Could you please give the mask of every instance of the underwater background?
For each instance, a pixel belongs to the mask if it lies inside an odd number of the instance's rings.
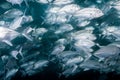
[[[0,0],[0,80],[120,80],[120,22],[120,0]]]

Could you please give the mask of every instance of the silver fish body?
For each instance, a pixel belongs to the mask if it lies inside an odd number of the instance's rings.
[[[120,53],[120,49],[117,47],[113,45],[109,45],[104,47],[103,47],[94,53],[94,55],[100,58],[104,58],[103,59],[113,55],[119,54]]]

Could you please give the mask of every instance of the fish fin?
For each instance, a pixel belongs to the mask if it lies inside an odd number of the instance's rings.
[[[6,40],[2,40],[2,42],[3,42],[9,45],[9,46],[13,46],[13,45],[10,41]]]
[[[26,7],[29,8],[29,4],[28,4],[27,0],[24,0]]]
[[[33,41],[33,39],[29,36],[26,34],[22,33],[23,36],[30,41]]]
[[[22,48],[23,47],[21,47],[18,52],[23,59]]]
[[[84,71],[86,71],[91,70],[89,68],[85,68]]]
[[[79,66],[75,65],[74,64],[72,72],[74,72],[78,67]]]
[[[6,75],[5,80],[7,80],[14,75],[15,75],[15,74],[18,70],[19,69],[15,69],[8,71]]]

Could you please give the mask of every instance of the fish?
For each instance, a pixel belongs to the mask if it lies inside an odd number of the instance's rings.
[[[96,40],[96,36],[94,34],[93,35],[91,30],[90,30],[82,30],[78,31],[74,33],[71,34],[71,37],[75,40],[92,40],[90,41]]]
[[[18,60],[18,57],[16,56],[20,55],[23,59],[22,48],[22,47],[18,50],[14,50],[10,52],[10,55],[16,59]]]
[[[94,53],[94,56],[98,57],[100,61],[103,60],[108,57],[119,54],[120,50],[117,46],[111,45],[107,45],[109,46],[105,46],[101,48]]]
[[[32,41],[33,41],[33,38],[30,36],[24,33],[21,33],[21,35],[25,37],[27,40]]]
[[[27,35],[23,33],[20,33],[16,31],[9,28],[3,27],[5,26],[0,26],[0,33],[1,31],[0,37],[0,41],[1,41],[9,45],[9,46],[13,46],[14,45],[10,42],[17,37],[17,36],[22,35],[29,40],[32,41],[32,39]],[[9,35],[8,36],[8,34],[9,34]]]
[[[96,45],[95,42],[88,40],[78,40],[80,41],[76,41],[73,46],[74,47],[77,52],[78,50],[78,52],[82,50],[87,53],[92,52],[93,52],[93,51],[92,47]]]
[[[0,21],[0,26],[4,26],[5,25],[5,21]]]
[[[84,69],[84,71],[92,69],[97,70],[98,70],[104,66],[98,62],[94,60],[86,60],[86,61],[80,64],[79,67],[83,69]]]
[[[37,36],[42,36],[44,34],[48,31],[46,28],[37,28],[33,30],[32,35],[32,36],[39,37]]]
[[[75,15],[73,14],[75,13],[82,8],[79,8],[81,7],[76,4],[68,4],[70,5],[66,5],[59,9],[59,12],[62,13],[66,13],[70,15],[71,14]]]
[[[38,61],[34,64],[34,68],[32,68],[36,70],[37,68],[37,70],[42,68],[43,67],[49,66],[48,65],[49,61],[47,60],[40,60]]]
[[[45,18],[45,23],[52,24],[62,24],[68,21],[67,20],[66,14],[58,14],[50,13],[48,12],[46,17]]]
[[[26,75],[31,76],[37,73],[37,71],[30,69],[32,70],[27,70],[26,73]]]
[[[35,0],[37,3],[46,4],[50,3],[54,0]]]
[[[4,17],[2,19],[6,21],[7,20],[16,19],[14,18],[19,17],[23,15],[23,12],[21,10],[14,8],[12,9],[11,9],[5,12],[2,17]]]
[[[119,48],[120,48],[120,41],[116,41],[114,42],[109,44],[109,45],[113,45]]]
[[[21,58],[19,62],[22,63],[28,62],[32,60],[33,59],[37,58],[40,54],[40,52],[35,52],[37,53],[33,54],[24,53],[24,55],[22,59]],[[23,54],[22,53],[22,55],[23,55]]]
[[[69,63],[73,61],[74,64],[75,59],[77,62],[78,58],[80,60],[81,59],[82,60],[81,54],[77,52],[73,51],[65,51],[61,52],[61,53],[57,55],[59,60],[63,62],[61,63],[67,64],[65,63]],[[80,59],[80,57],[81,57],[81,58]]]
[[[101,30],[103,30],[103,33],[102,33],[105,37],[106,35],[106,39],[108,37],[112,38],[112,37],[116,39],[113,41],[119,41],[120,39],[120,32],[119,34],[120,29],[118,27],[114,26],[110,26]]]
[[[12,21],[9,27],[11,29],[15,30],[20,27],[21,27],[22,22],[24,17],[25,17],[25,14],[27,10],[26,8],[22,16],[18,17],[13,20],[13,23]]]
[[[2,40],[2,42],[3,42],[9,45],[9,46],[13,46],[13,44],[8,40]]]
[[[65,77],[66,78],[70,76],[72,76],[81,71],[79,70],[77,65],[76,65],[72,67],[69,67],[66,69],[62,71],[63,72],[59,74],[59,76],[60,78],[63,74]]]
[[[48,11],[45,11],[51,13],[56,13],[57,15],[57,11],[58,13],[61,8],[59,7],[51,7],[53,8],[49,8]]]
[[[10,57],[8,55],[4,55],[2,56],[1,57],[2,60],[5,64],[8,59]]]
[[[13,5],[18,4],[19,5],[25,0],[6,0],[6,1],[11,3]]]
[[[73,2],[75,1],[73,0],[66,0],[68,1],[64,0],[54,0],[53,3],[55,5],[59,5],[59,6],[72,3]]]
[[[15,51],[11,51],[10,53],[15,59],[19,59],[17,58],[18,52],[19,51],[13,50]]]
[[[96,8],[85,8],[81,9],[74,14],[74,17],[83,18],[83,21],[85,19],[89,19],[89,20],[97,18],[103,16],[104,14],[100,9]]]
[[[14,30],[20,27],[21,27],[21,25],[23,17],[17,17],[19,18],[15,18],[14,20],[11,24],[9,28]]]
[[[120,39],[120,32],[119,34],[120,29],[118,29],[114,31],[110,33],[110,34],[116,38],[115,41],[119,41]]]
[[[12,45],[11,40],[15,39],[19,34],[19,33],[15,31],[8,28],[6,28],[2,26],[0,26],[0,41],[5,42],[7,44],[11,46],[13,46],[13,43]],[[9,35],[8,36],[8,34],[9,34]]]
[[[20,27],[22,27],[23,18],[25,17],[25,14],[27,10],[26,8],[22,16],[18,17],[13,20],[13,23],[12,21],[9,27],[10,29],[15,30],[19,28]],[[20,33],[20,34],[30,41],[32,41],[32,38],[29,36],[24,32]]]
[[[11,77],[15,75],[16,72],[17,74],[18,69],[13,69],[9,71],[8,71],[5,77],[5,80],[10,80],[8,79],[12,80],[9,78],[13,78]]]
[[[34,61],[35,60],[31,61],[21,64],[21,66],[19,66],[25,70],[25,74],[30,75],[32,75],[39,72],[43,70],[43,68],[48,66],[49,61],[47,60],[42,60]]]
[[[29,76],[34,74],[38,72],[32,69],[35,68],[33,66],[35,62],[34,60],[32,61],[26,62],[20,65],[21,68],[25,70],[23,71],[24,75],[29,75]]]
[[[55,34],[58,34],[62,33],[73,30],[74,29],[72,25],[68,24],[63,24],[65,25],[61,25],[55,32]]]
[[[77,26],[80,27],[84,27],[88,25],[89,23],[90,25],[90,20],[84,20],[82,21],[78,19],[78,23]]]
[[[64,38],[60,38],[62,39],[58,39],[55,43],[57,44],[61,44],[66,45],[68,43],[66,39]]]
[[[75,56],[80,56],[80,53],[73,51],[64,51],[58,55],[61,59],[67,58],[71,58]]]
[[[92,52],[92,50],[93,52],[92,47],[96,45],[97,44],[93,41],[96,40],[96,37],[93,33],[92,35],[92,30],[95,30],[91,28],[92,29],[87,28],[89,29],[86,28],[85,30],[81,30],[73,33],[71,33],[72,40],[74,41],[74,45],[73,45],[76,50],[78,51],[82,49],[85,51]]]
[[[109,3],[111,4],[111,8],[112,7],[119,11],[120,9],[120,1],[119,0],[117,1]]]
[[[101,4],[103,1],[104,0],[96,0],[97,3]]]
[[[25,16],[24,16],[21,24],[29,23],[33,21],[33,17],[31,15],[27,15]]]
[[[25,69],[25,71],[32,69],[35,62],[36,61],[28,61],[30,62],[26,62],[20,65],[21,68]]]
[[[51,51],[51,55],[57,55],[64,51],[65,47],[65,46],[61,44],[56,46],[55,46],[52,52]]]
[[[33,37],[32,36],[34,35],[30,35],[34,30],[34,28],[32,28],[28,26],[28,27],[23,30],[24,31],[18,32],[22,35],[20,36],[24,36],[27,40],[32,41],[33,41]]]
[[[83,57],[79,56],[77,57],[75,57],[68,60],[65,64],[66,65],[71,65],[80,63],[85,59]]]
[[[84,39],[82,40],[80,40],[76,41],[74,45],[77,47],[81,47],[80,46],[82,47],[83,46],[89,49],[90,48],[94,46],[95,44],[93,41]]]
[[[21,15],[19,16],[23,15],[23,12],[21,10],[14,8],[12,9],[11,9],[5,12],[4,15],[10,15],[10,16],[14,15],[16,18],[17,15]]]
[[[5,2],[1,4],[0,3],[0,7],[4,9],[9,9],[13,6],[9,3],[7,2]]]

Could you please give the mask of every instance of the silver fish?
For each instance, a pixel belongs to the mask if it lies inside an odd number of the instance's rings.
[[[90,40],[91,41],[96,40],[96,37],[93,33],[92,35],[93,31],[94,30],[85,29],[87,30],[82,30],[72,33],[71,36],[74,40]]]
[[[89,49],[90,48],[94,46],[96,44],[92,41],[88,40],[84,39],[86,40],[82,39],[84,40],[80,40],[76,41],[74,45],[76,46],[74,47],[82,47],[83,46]]]
[[[71,58],[75,56],[79,56],[80,54],[80,53],[73,51],[64,51],[58,55],[59,57],[63,59],[66,58]]]
[[[22,46],[19,50],[14,50],[10,52],[10,55],[16,59],[18,59],[17,55],[18,56],[19,55],[23,58],[22,50]]]
[[[63,33],[69,31],[73,30],[73,26],[69,24],[63,24],[65,25],[61,25],[55,32],[57,34]]]
[[[119,54],[120,50],[117,46],[111,45],[107,45],[109,46],[105,46],[101,48],[94,53],[94,55],[102,60],[110,56],[114,55]]]
[[[25,63],[24,63],[20,65],[20,67],[25,69],[25,71],[32,69],[35,62],[36,61],[30,61]]]
[[[71,3],[74,1],[72,0],[56,0],[52,3],[55,5],[59,5],[59,6]]]
[[[12,5],[17,4],[21,5],[20,4],[24,1],[22,0],[5,0],[11,3]]]
[[[7,80],[11,78],[11,77],[15,75],[15,73],[19,70],[17,69],[13,69],[9,71],[8,71],[5,78]]]
[[[9,56],[8,55],[4,55],[2,56],[1,57],[1,58],[4,63],[8,60]]]
[[[80,63],[84,60],[83,57],[79,56],[78,57],[72,58],[68,60],[65,64],[66,65],[70,65],[73,64],[71,65]]]
[[[60,14],[61,13],[65,13],[70,15],[75,13],[76,12],[81,9],[78,5],[74,4],[68,4],[70,5],[66,5],[59,9]]]
[[[114,42],[108,45],[113,45],[119,48],[120,48],[120,41],[115,41],[117,42]]]
[[[23,16],[21,17],[19,17],[15,19],[14,20],[11,24],[9,28],[15,30],[20,27],[21,27],[21,23],[22,23]]]
[[[37,36],[41,36],[48,31],[46,28],[36,28],[38,29],[34,29],[32,33],[32,36],[39,37]]]
[[[62,39],[58,39],[56,42],[56,44],[61,44],[65,45],[69,42],[64,38],[60,38]]]
[[[23,15],[23,12],[21,10],[13,8],[14,9],[11,9],[7,11],[3,14],[3,20],[4,18],[7,19],[13,19],[17,17],[19,17]]]
[[[54,0],[34,0],[39,3],[46,4],[50,3]]]
[[[65,47],[65,46],[61,44],[56,46],[55,47],[54,49],[51,53],[51,55],[57,55],[64,51]]]
[[[59,24],[64,23],[68,21],[66,17],[66,14],[60,14],[48,13],[45,19],[46,19],[45,22],[49,24]]]
[[[118,0],[119,1],[112,2],[110,3],[112,7],[119,11],[120,11],[120,1]]]
[[[79,65],[79,67],[85,70],[95,69],[99,69],[102,68],[102,64],[99,63],[99,62],[91,60],[88,60],[84,62]]]
[[[10,41],[17,37],[19,34],[19,33],[15,31],[8,28],[6,28],[2,26],[0,26],[0,41],[4,42],[11,46],[13,46],[11,42]],[[8,36],[8,34],[9,34],[9,35]]]
[[[23,19],[22,24],[29,23],[33,21],[33,17],[29,15],[27,17],[27,15],[23,17]]]
[[[76,12],[74,16],[79,18],[88,19],[92,19],[100,17],[104,15],[104,14],[100,9],[94,8],[84,8]]]
[[[63,70],[63,72],[59,74],[59,76],[64,75],[66,78],[70,76],[70,75],[74,75],[79,72],[81,71],[78,69],[77,68],[77,64],[76,66],[70,67],[66,68],[68,69]]]
[[[0,21],[0,26],[1,26],[5,25],[5,21]]]
[[[25,14],[27,10],[26,8],[22,16],[16,17],[11,23],[9,27],[11,29],[15,30],[20,27],[21,27],[22,21],[23,23],[23,19],[25,16]]]
[[[34,65],[34,68],[32,69],[41,69],[42,67],[46,67],[48,65],[49,61],[47,60],[41,60],[37,61]]]

